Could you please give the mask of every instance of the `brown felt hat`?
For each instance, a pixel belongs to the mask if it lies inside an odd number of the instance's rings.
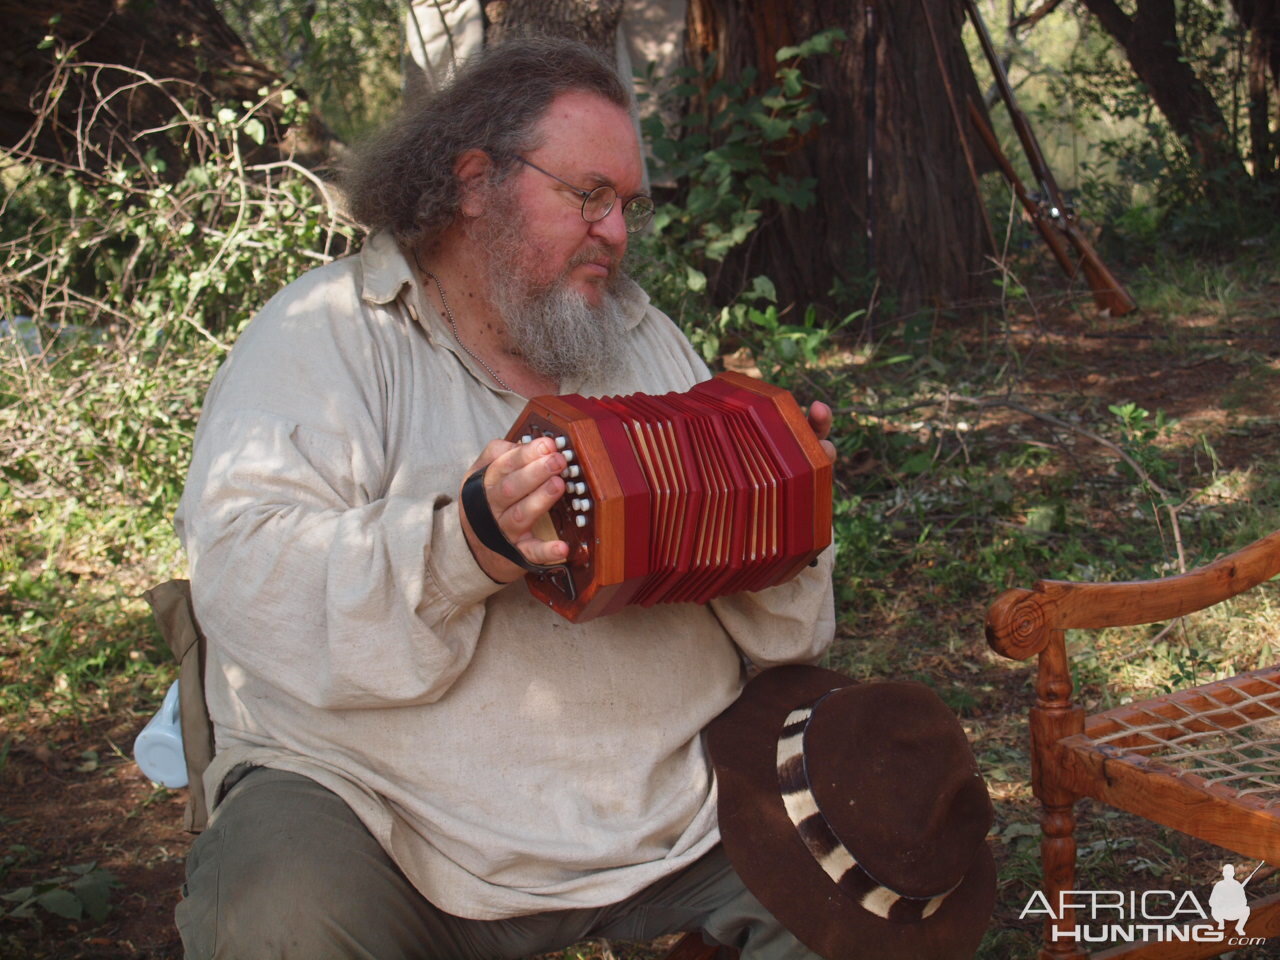
[[[858,684],[838,673],[808,666],[785,666],[765,671],[750,681],[739,698],[708,726],[708,745],[719,783],[719,820],[725,851],[749,890],[805,945],[828,960],[873,956],[882,960],[956,960],[973,957],[990,919],[995,899],[995,865],[984,838],[992,822],[992,807],[967,739],[953,712],[927,687],[913,683],[881,682]]]

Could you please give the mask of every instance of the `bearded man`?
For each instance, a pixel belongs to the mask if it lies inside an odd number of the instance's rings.
[[[204,780],[214,816],[192,849],[178,921],[188,957],[521,958],[595,936],[640,940],[695,928],[758,959],[811,957],[745,890],[718,846],[715,782],[702,746],[702,728],[738,695],[747,667],[818,659],[834,635],[829,552],[793,582],[700,605],[668,604],[570,625],[515,583],[523,569],[479,543],[457,503],[462,480],[486,464],[485,493],[500,530],[533,563],[561,562],[568,545],[536,538],[531,527],[563,493],[568,462],[548,439],[520,445],[499,441],[531,395],[684,391],[709,373],[676,328],[619,269],[629,236],[651,216],[628,96],[611,67],[585,48],[559,40],[504,44],[468,65],[433,101],[413,103],[356,161],[348,181],[353,212],[372,232],[360,253],[307,273],[271,300],[246,329],[209,391],[176,524],[189,555],[195,611],[208,639],[206,693],[218,750]],[[816,403],[810,419],[825,437],[831,411]]]

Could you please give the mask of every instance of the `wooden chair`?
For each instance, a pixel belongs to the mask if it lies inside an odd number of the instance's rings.
[[[1059,904],[1058,891],[1090,889],[1076,881],[1075,801],[1085,796],[1251,858],[1280,864],[1280,665],[1087,716],[1072,700],[1072,685],[1063,631],[1158,623],[1211,607],[1280,574],[1280,531],[1213,563],[1184,574],[1151,581],[1120,583],[1037,582],[1032,588],[1007,590],[990,609],[986,626],[988,642],[1000,654],[1020,661],[1038,655],[1036,702],[1030,711],[1032,784],[1041,806],[1043,887],[1049,905]],[[1195,960],[1235,949],[1222,943],[1125,943],[1094,955],[1095,960],[1154,958],[1161,960]],[[1053,930],[1074,931],[1075,919],[1069,914],[1046,922],[1041,960],[1074,960],[1088,956],[1074,939],[1053,938]],[[1250,901],[1249,938],[1280,935],[1280,894]],[[1196,896],[1208,911],[1206,890]]]

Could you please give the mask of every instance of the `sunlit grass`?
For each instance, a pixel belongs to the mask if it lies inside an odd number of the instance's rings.
[[[167,521],[142,508],[99,508],[62,500],[0,505],[0,524],[7,532],[0,544],[0,713],[10,720],[32,714],[94,716],[120,708],[122,697],[150,699],[164,678],[173,674],[166,653],[161,651],[141,594],[147,587],[183,569],[176,541]]]

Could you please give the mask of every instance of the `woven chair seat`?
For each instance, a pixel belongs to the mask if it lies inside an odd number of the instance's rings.
[[[1248,797],[1263,810],[1280,806],[1280,666],[1274,666],[1189,690],[1117,708],[1087,718],[1084,736],[1071,740],[1071,750],[1096,751],[1116,762],[1138,763],[1145,769],[1164,768],[1168,773],[1201,787],[1232,791],[1238,797]]]

